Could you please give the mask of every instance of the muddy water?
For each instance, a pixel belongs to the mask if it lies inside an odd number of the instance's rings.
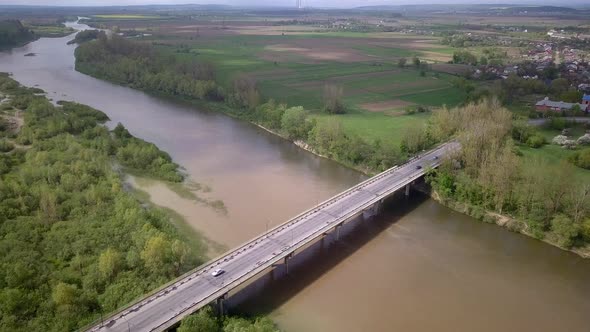
[[[249,302],[241,309],[257,313],[268,310],[281,327],[288,331],[518,331],[588,331],[590,322],[590,262],[531,239],[480,223],[442,207],[430,200],[418,199],[400,204],[378,219],[360,226],[358,230]],[[194,192],[199,198],[178,195],[174,190],[161,183],[138,182],[157,204],[172,208],[184,216],[187,222],[210,239],[229,247],[244,241],[363,179],[361,175],[327,160],[315,157],[256,127],[230,118],[150,96],[143,93],[97,80],[74,71],[74,46],[65,45],[72,37],[55,39],[42,39],[10,53],[0,53],[0,71],[12,72],[22,84],[43,88],[53,100],[72,100],[90,105],[106,112],[115,123],[121,122],[135,135],[155,143],[171,155],[202,188]],[[206,202],[223,201],[223,212]],[[32,57],[24,57],[29,52],[37,53]]]

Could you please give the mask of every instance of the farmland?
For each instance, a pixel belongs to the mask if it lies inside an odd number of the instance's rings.
[[[454,49],[440,43],[440,37],[412,35],[397,33],[336,31],[315,25],[299,25],[285,24],[283,18],[256,17],[246,20],[242,17],[205,16],[194,19],[162,17],[151,19],[139,19],[133,15],[127,18],[117,15],[94,15],[89,24],[102,27],[117,26],[120,31],[138,40],[150,43],[162,54],[186,61],[197,60],[211,63],[215,66],[217,82],[226,89],[231,89],[233,80],[240,75],[255,80],[263,100],[271,99],[292,106],[304,106],[318,122],[337,120],[346,134],[358,136],[369,143],[379,140],[388,141],[398,146],[407,128],[425,126],[430,113],[408,114],[407,110],[422,106],[429,109],[459,105],[464,99],[464,93],[453,85],[455,65],[445,64],[450,60]],[[346,108],[345,114],[329,115],[323,112],[325,85],[335,85],[342,90],[342,101]],[[433,70],[433,64],[446,65],[445,72]],[[421,61],[421,67],[412,62],[414,56]],[[405,66],[398,65],[401,58],[406,60]]]

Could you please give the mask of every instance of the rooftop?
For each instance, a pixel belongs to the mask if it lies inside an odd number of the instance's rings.
[[[588,105],[576,103],[569,103],[561,101],[553,101],[548,99],[546,96],[543,100],[539,101],[534,105],[539,106],[546,106],[552,108],[567,109],[571,109],[574,105],[578,105],[579,106],[581,110],[586,110],[587,106]],[[587,96],[590,97],[590,95]]]

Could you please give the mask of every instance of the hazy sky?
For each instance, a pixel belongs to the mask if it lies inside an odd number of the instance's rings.
[[[98,0],[0,0],[0,4],[21,5],[54,5],[67,6],[126,5],[159,4],[182,4],[186,3],[207,4],[221,4],[243,6],[263,6],[267,5],[280,6],[294,6],[296,0],[192,0]],[[488,4],[495,3],[513,3],[540,4],[566,4],[559,0],[554,1],[550,0],[541,1],[535,0],[462,0],[304,0],[306,6],[317,7],[350,7],[376,5],[424,4],[441,3],[449,4],[464,3],[484,3]],[[567,5],[580,4],[585,3],[587,0],[569,0]]]

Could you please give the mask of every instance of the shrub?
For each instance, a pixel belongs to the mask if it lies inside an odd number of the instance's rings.
[[[545,143],[545,139],[542,135],[536,134],[534,135],[529,137],[526,142],[527,146],[531,147],[532,148],[539,148],[543,146],[546,142]]]
[[[553,233],[557,238],[557,243],[561,246],[569,248],[573,245],[575,239],[579,234],[580,230],[579,225],[575,224],[571,219],[564,215],[558,214],[553,218],[551,222],[551,226]]]
[[[13,150],[14,149],[14,145],[12,143],[5,139],[1,139],[0,142],[0,152],[8,152]]]
[[[590,149],[585,149],[575,153],[568,158],[569,161],[575,165],[582,168],[590,170]]]

